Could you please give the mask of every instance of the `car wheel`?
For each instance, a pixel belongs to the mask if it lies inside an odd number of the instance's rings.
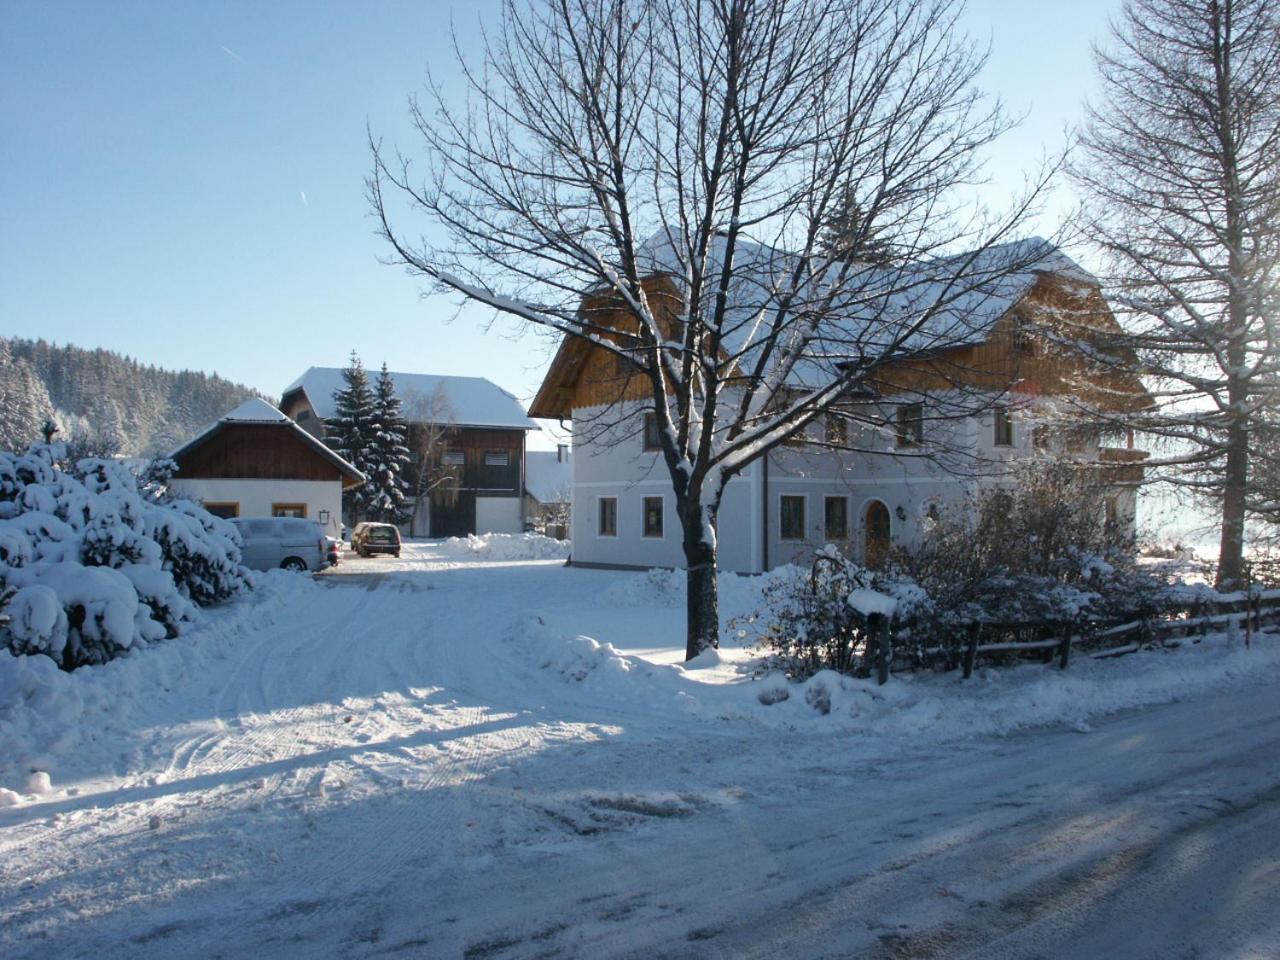
[[[292,557],[284,560],[281,565],[283,569],[298,572],[307,572],[307,565],[301,558]]]

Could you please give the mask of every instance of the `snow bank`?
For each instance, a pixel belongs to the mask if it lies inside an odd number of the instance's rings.
[[[445,552],[461,555],[471,559],[504,561],[567,559],[570,552],[570,542],[558,540],[534,533],[514,534],[487,533],[480,535],[469,535],[464,538],[449,538],[442,541],[440,546]]]
[[[619,710],[697,716],[707,720],[734,720],[795,729],[831,730],[941,742],[1003,734],[1033,727],[1059,724],[1086,731],[1088,721],[1124,709],[1162,703],[1244,682],[1261,683],[1280,681],[1280,638],[1262,635],[1247,650],[1237,637],[1222,633],[1178,648],[1143,651],[1127,657],[1096,660],[1080,654],[1067,671],[1040,664],[981,669],[967,682],[958,672],[899,674],[882,686],[826,670],[798,683],[780,673],[754,674],[755,661],[730,650],[682,665],[656,663],[585,636],[567,636],[549,627],[550,617],[535,613],[509,627],[506,638],[516,658],[532,670],[544,671],[563,683],[566,696],[596,707],[603,714]]]
[[[55,788],[65,768],[80,772],[91,768],[112,769],[120,739],[131,729],[131,719],[156,691],[205,675],[212,661],[226,656],[229,645],[259,632],[273,621],[286,603],[296,603],[299,590],[321,590],[320,586],[277,570],[259,575],[253,604],[234,604],[208,613],[195,627],[169,643],[133,649],[127,655],[90,670],[63,671],[46,654],[15,655],[0,648],[0,807],[7,790],[20,800],[41,773],[51,775]],[[36,585],[23,588],[21,612],[30,631],[48,625],[48,587]],[[122,573],[100,568],[90,572],[123,577]]]

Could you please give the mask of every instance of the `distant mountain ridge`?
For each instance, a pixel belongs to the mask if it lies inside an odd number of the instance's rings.
[[[60,440],[76,434],[115,439],[123,456],[150,456],[171,451],[249,398],[262,396],[257,391],[215,375],[186,370],[176,372],[145,364],[113,351],[56,345],[45,341],[0,337],[0,445],[17,449],[39,438],[40,425],[52,415],[61,427]]]

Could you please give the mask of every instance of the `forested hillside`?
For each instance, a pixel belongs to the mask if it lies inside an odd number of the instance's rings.
[[[37,341],[0,338],[0,448],[24,447],[39,437],[42,424],[52,416],[60,426],[59,439],[90,438],[117,445],[123,455],[147,456],[172,450],[247,398],[259,395],[253,389],[201,372],[164,370],[104,349],[89,350]]]

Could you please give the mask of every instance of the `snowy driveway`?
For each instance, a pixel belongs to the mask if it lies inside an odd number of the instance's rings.
[[[353,562],[334,579],[272,578],[258,603],[218,612],[190,643],[114,664],[90,682],[129,702],[117,715],[87,691],[79,743],[57,752],[52,793],[0,813],[0,957],[31,957],[827,957],[1277,957],[1280,946],[1280,700],[1273,685],[1252,682],[1088,724],[969,739],[862,734],[814,720],[775,724],[729,715],[675,667],[646,671],[575,633],[651,651],[680,636],[680,607],[651,592],[662,582],[632,574],[568,570],[555,561],[484,562],[413,543],[402,561]]]

